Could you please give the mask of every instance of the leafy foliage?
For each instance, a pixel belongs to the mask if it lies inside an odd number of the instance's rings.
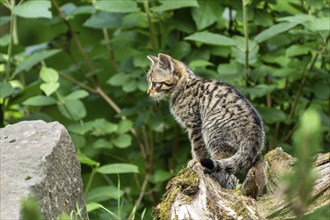
[[[330,95],[329,16],[329,0],[304,1],[292,0],[215,1],[211,0],[191,0],[173,1],[169,0],[81,1],[23,1],[17,6],[13,0],[3,0],[0,31],[5,32],[0,39],[0,80],[1,126],[23,120],[40,119],[47,121],[59,121],[67,127],[75,144],[81,162],[90,217],[96,219],[137,217],[150,216],[151,207],[157,203],[164,189],[164,183],[187,163],[190,156],[190,147],[187,137],[170,116],[166,102],[153,105],[146,94],[145,72],[150,64],[145,55],[156,55],[161,51],[185,62],[200,76],[229,82],[237,87],[252,101],[263,117],[267,133],[267,143],[265,152],[279,145],[288,152],[293,153],[292,135],[303,112],[309,108],[313,108],[320,119],[321,133],[319,151],[329,151],[330,141],[329,99]]]
[[[289,182],[288,193],[287,193],[294,211],[297,217],[300,218],[304,215],[304,212],[310,201],[309,195],[313,188],[313,184],[316,180],[316,176],[312,169],[312,157],[315,152],[317,152],[317,148],[319,145],[320,137],[320,119],[316,112],[311,110],[308,110],[303,114],[301,118],[299,127],[293,136],[297,158],[297,163],[295,167],[295,173],[291,177],[291,181]],[[293,199],[294,195],[298,195],[298,199]]]

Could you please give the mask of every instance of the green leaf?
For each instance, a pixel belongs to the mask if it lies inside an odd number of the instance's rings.
[[[265,123],[270,124],[272,124],[276,122],[284,121],[286,120],[286,116],[284,112],[280,110],[273,108],[265,107],[263,107],[258,109]]]
[[[21,62],[19,63],[14,72],[14,76],[15,75],[23,71],[29,71],[33,66],[42,61],[60,52],[62,50],[58,49],[51,49],[53,50],[42,51],[34,53],[33,54],[29,56]]]
[[[316,153],[320,151],[319,147],[321,146],[322,135],[323,133],[321,126],[321,119],[319,113],[315,109],[311,108],[303,112],[300,118],[299,128],[293,134],[293,139],[295,154],[297,157],[297,162],[295,163],[294,172],[291,176],[292,180],[290,181],[289,185],[291,189],[288,193],[297,196],[299,200],[306,204],[303,206],[307,206],[308,202],[307,201],[309,196],[311,192],[316,179],[316,173],[312,171],[313,169],[313,157]]]
[[[49,83],[44,83],[40,85],[40,89],[47,95],[45,96],[49,96],[55,92],[59,88],[60,84],[57,82],[51,82]]]
[[[236,47],[232,47],[232,52],[234,55],[238,63],[245,64],[246,54],[245,50],[246,52],[245,38],[243,37],[237,36],[235,37]],[[249,47],[249,51],[248,56],[249,64],[254,64],[257,62],[258,58],[259,46],[255,41],[251,40],[248,41]]]
[[[74,100],[65,100],[64,103],[62,103],[58,104],[58,108],[62,115],[69,119],[77,121],[85,117],[87,113],[84,105],[81,101],[77,99],[72,99]]]
[[[71,217],[67,214],[63,212],[61,215],[59,215],[57,219],[60,220],[71,220]]]
[[[321,99],[327,100],[330,96],[329,82],[326,80],[322,81],[315,81],[310,88],[310,89],[315,95],[317,97]],[[330,125],[329,128],[330,130]]]
[[[109,214],[115,219],[120,219],[120,217],[119,217],[114,213],[108,209],[103,206],[103,205],[93,202],[88,204],[87,203],[87,208],[86,206],[87,212],[92,212],[94,210],[101,209],[108,213]]]
[[[97,172],[104,174],[113,174],[130,173],[139,173],[138,168],[136,165],[124,163],[113,163],[115,164],[110,164],[102,166],[97,169]]]
[[[102,205],[94,202],[90,202],[92,203],[88,203],[86,207],[88,213],[101,208],[104,207]]]
[[[71,14],[72,15],[87,14],[91,14],[95,12],[95,8],[92,6],[89,5],[85,6],[80,6],[75,9]]]
[[[123,120],[119,123],[117,133],[122,134],[128,132],[133,126],[133,122],[129,120],[125,119],[127,120]]]
[[[26,100],[31,97],[33,97],[39,95],[40,95],[40,82],[36,81],[33,82],[27,85],[20,90],[18,92],[11,100],[11,105],[19,105],[23,103]],[[15,87],[17,87],[16,85]],[[20,87],[19,85],[18,87]]]
[[[99,138],[98,140],[93,143],[93,147],[96,148],[104,148],[109,149],[113,148],[113,144],[111,142],[104,138]]]
[[[266,11],[261,9],[259,11],[258,8],[255,12],[255,20],[254,18],[255,25],[266,27],[272,26],[273,24],[273,18],[271,14]]]
[[[213,33],[205,32],[197,32],[185,38],[185,40],[190,40],[206,44],[220,46],[231,46],[235,45],[235,41],[234,40],[223,35]]]
[[[146,60],[147,54],[143,53],[142,53],[138,55],[133,57],[133,63],[135,67],[145,68],[145,67],[149,66],[150,62],[147,58]]]
[[[126,148],[130,146],[132,141],[132,139],[130,135],[126,134],[121,134],[118,136],[111,140],[115,146],[119,148]]]
[[[283,0],[285,1],[279,0],[281,1],[276,1],[276,2],[273,9],[274,11],[283,13],[284,14],[298,14],[303,12],[296,6],[297,2],[296,0]]]
[[[123,91],[128,92],[126,93],[131,92],[132,92],[136,90],[138,86],[138,81],[136,80],[131,79],[133,80],[127,82],[126,84],[122,85],[122,87]]]
[[[117,199],[123,195],[125,193],[122,191],[118,191],[118,188],[113,186],[100,186],[102,187],[98,187],[91,190],[87,193],[86,198],[87,202],[91,201],[96,202],[102,202],[106,201],[110,199]]]
[[[61,6],[60,8],[64,15],[66,15],[67,18],[68,16],[68,15],[72,14],[75,9],[76,11],[77,6],[74,4],[70,2],[71,3],[67,3]]]
[[[192,14],[193,20],[194,20],[197,27],[197,30],[201,30],[211,25],[216,22],[218,18],[222,11],[221,5],[217,1],[211,0],[202,0],[204,1],[199,1],[200,7],[198,8],[193,8],[192,10]]]
[[[109,84],[114,86],[118,86],[123,85],[127,83],[129,81],[130,77],[128,74],[124,73],[119,73],[114,75],[106,82]]]
[[[71,93],[67,96],[64,98],[68,100],[73,99],[81,99],[86,97],[90,94],[86,91],[84,90],[77,90]]]
[[[114,46],[114,58],[115,56],[117,61],[121,61],[132,57],[139,54],[141,52],[131,46],[126,46],[124,45],[130,43],[126,38],[125,40],[124,36],[120,38],[118,38],[114,40],[118,45]]]
[[[54,69],[52,68],[42,67],[40,72],[40,76],[43,81],[47,83],[50,83],[57,82],[59,78],[58,72]]]
[[[139,12],[133,13],[128,14],[123,17],[121,22],[121,26],[124,28],[131,28],[135,27],[146,28],[148,25],[148,19],[146,14],[140,11]]]
[[[71,3],[67,3],[61,6],[62,13],[63,12],[65,14],[67,19],[71,19],[74,18],[75,15],[84,14],[91,14],[95,12],[95,8],[94,7],[89,5],[87,6],[81,6],[77,7],[75,4]]]
[[[288,67],[286,68],[280,68],[276,70],[272,73],[273,76],[284,77],[288,77],[296,75],[296,74],[300,71],[295,68]]]
[[[83,25],[83,26],[97,29],[107,28],[111,29],[112,28],[116,28],[120,27],[121,23],[122,15],[117,13],[103,12],[101,11],[91,15],[91,17],[87,20],[85,22]]]
[[[213,66],[213,64],[205,60],[193,60],[189,63],[189,67],[194,70],[195,69],[199,67],[202,67]]]
[[[81,6],[77,7],[75,4],[71,3],[67,3],[61,6],[62,13],[63,12],[66,16],[66,18],[70,19],[74,18],[75,15],[84,14],[91,14],[95,12],[96,11],[94,7],[90,5],[86,6]]]
[[[30,18],[52,18],[52,14],[50,10],[51,8],[51,2],[49,1],[37,0],[39,1],[27,1],[22,3],[15,6],[12,11],[13,13],[14,14],[21,17]]]
[[[325,5],[323,1],[312,1],[309,3],[311,7],[316,9],[321,10]],[[328,210],[329,211],[330,213],[330,210]]]
[[[149,123],[152,129],[153,130],[160,133],[165,131],[164,130],[166,129],[167,125],[165,121],[164,122],[164,118],[160,117],[154,117],[149,121],[148,125]]]
[[[0,83],[0,98],[2,98],[2,99],[7,97],[11,95],[14,91],[14,88],[5,80],[1,82]]]
[[[286,23],[281,23],[274,25],[258,34],[259,35],[255,36],[254,40],[260,43],[269,39],[292,28],[299,24],[300,23],[294,22],[288,22]]]
[[[71,132],[70,135],[73,143],[76,148],[84,148],[82,147],[86,146],[86,137],[82,135],[76,134]]]
[[[23,102],[23,105],[36,106],[43,106],[52,105],[56,103],[56,100],[53,98],[52,97],[44,96],[39,95],[39,96],[32,97]]]
[[[297,14],[299,15],[292,16],[288,16],[280,18],[277,20],[280,21],[295,22],[300,24],[303,23],[314,20],[315,18],[314,16],[305,14]]]
[[[97,1],[94,3],[94,7],[99,10],[102,11],[112,12],[123,13],[135,12],[140,10],[141,9],[137,6],[137,2],[129,0],[121,1],[112,1],[106,0],[108,1]]]
[[[174,46],[171,49],[171,53],[170,51],[171,56],[176,58],[177,59],[182,59],[188,55],[191,51],[191,46],[188,42],[184,41],[177,41]]]
[[[156,7],[153,7],[150,9],[156,12],[161,12],[171,10],[173,10],[186,7],[199,7],[198,1],[196,0],[179,0],[181,1],[173,0],[164,0],[160,2],[162,3],[161,5]]]
[[[157,170],[153,176],[152,177],[154,182],[156,183],[160,183],[165,181],[168,180],[171,176],[170,172],[162,170]]]
[[[11,16],[0,16],[0,26],[4,25],[10,22],[11,18]]]
[[[37,200],[34,196],[26,196],[28,197],[22,196],[21,200],[20,201],[20,218],[23,219],[29,219],[40,220],[44,218],[41,215],[40,209],[39,208],[39,204]]]
[[[267,85],[263,84],[252,87],[246,88],[243,90],[247,92],[250,94],[252,100],[258,97],[262,97],[271,92],[275,89],[275,86]]]
[[[310,22],[304,25],[307,27],[307,28],[313,31],[330,31],[330,18],[328,17],[323,17],[321,18],[317,18]]]
[[[10,35],[8,34],[3,34],[5,35],[1,36],[0,41],[0,46],[2,47],[7,46],[10,42]]]
[[[224,64],[220,64],[217,69],[217,71],[219,74],[219,79],[228,82],[232,82],[236,80],[242,79],[244,75],[244,73],[242,65],[239,64],[235,62],[236,63]]]
[[[93,123],[92,122],[88,122],[83,124],[78,124],[70,125],[68,126],[68,130],[71,132],[82,135],[85,135],[87,132],[92,131],[93,127]]]
[[[290,47],[286,49],[286,55],[287,57],[291,57],[300,55],[309,54],[307,53],[311,50],[308,46],[298,45],[294,45],[290,46]]]
[[[146,80],[140,80],[138,86],[139,90],[143,92],[146,92],[148,87]]]
[[[97,119],[92,122],[94,128],[92,132],[93,135],[98,136],[107,135],[115,132],[116,131],[118,126],[117,125],[110,122],[103,118],[99,118],[101,119]]]
[[[77,156],[81,164],[84,164],[90,166],[95,166],[99,164],[100,163],[96,161],[94,160],[93,160],[85,155],[81,153],[78,153]]]

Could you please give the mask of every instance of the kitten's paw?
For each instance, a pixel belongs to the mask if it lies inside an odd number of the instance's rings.
[[[187,167],[193,169],[193,168],[199,161],[197,159],[193,159],[189,161]]]
[[[200,160],[200,164],[202,165],[204,173],[210,174],[211,173],[215,172],[216,170],[216,165],[214,161],[212,159],[208,158],[203,158]]]

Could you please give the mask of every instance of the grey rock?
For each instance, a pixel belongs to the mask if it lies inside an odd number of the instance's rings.
[[[1,192],[0,220],[11,219],[20,219],[20,201],[24,197],[33,195],[37,200],[44,219],[55,219],[64,212],[69,213],[80,210],[80,218],[86,219],[87,217],[85,204],[83,196],[83,186],[81,178],[81,169],[80,164],[76,156],[76,152],[66,128],[57,122],[48,123],[40,121],[25,121],[0,129],[0,147],[1,177],[0,182]]]

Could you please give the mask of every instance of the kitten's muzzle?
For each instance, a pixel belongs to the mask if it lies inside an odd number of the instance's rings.
[[[147,92],[147,96],[148,94],[150,97],[151,93],[153,93],[154,91],[154,89],[152,88],[148,88]]]

